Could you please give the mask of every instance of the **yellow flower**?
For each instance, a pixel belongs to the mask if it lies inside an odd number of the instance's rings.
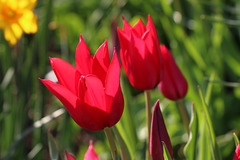
[[[37,0],[0,0],[0,29],[2,29],[3,30],[5,39],[12,45],[16,44],[17,41],[21,36],[23,32],[28,33],[33,33],[37,32],[38,28],[37,23],[37,19],[36,15],[32,11],[35,6]]]

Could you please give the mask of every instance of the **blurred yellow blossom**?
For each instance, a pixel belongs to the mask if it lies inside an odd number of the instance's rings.
[[[0,0],[0,29],[2,29],[3,30],[5,39],[12,45],[16,44],[17,41],[21,36],[23,32],[28,33],[33,33],[37,32],[38,28],[37,23],[37,19],[36,15],[32,11],[36,4],[37,0]]]

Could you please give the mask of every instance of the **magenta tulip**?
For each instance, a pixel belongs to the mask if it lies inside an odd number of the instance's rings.
[[[158,86],[163,95],[167,98],[175,101],[184,98],[188,90],[188,85],[186,80],[175,62],[174,58],[173,57],[170,52],[165,45],[160,45],[160,48],[164,63],[164,73],[162,81],[160,82]]]
[[[91,55],[88,47],[80,34],[80,40],[76,50],[76,58],[75,67],[63,60],[58,58],[50,58],[51,66],[57,77],[59,84],[53,82],[45,79],[40,79],[45,86],[61,101],[75,122],[80,126],[91,131],[100,131],[106,127],[110,127],[116,124],[121,117],[124,106],[124,102],[120,84],[120,64],[116,52],[114,52],[112,60],[110,63],[107,41],[104,42],[99,48],[94,56]]]
[[[89,147],[86,153],[85,152],[84,160],[100,160],[98,156],[93,147],[92,141],[90,141],[89,146]]]
[[[94,149],[93,144],[93,143],[91,140],[89,143],[89,147],[86,153],[85,152],[84,160],[100,160],[97,154]],[[65,150],[65,154],[67,158],[67,160],[76,160],[74,156],[71,155],[66,151]]]
[[[236,148],[233,160],[240,160],[240,144],[238,144],[237,148]]]
[[[165,143],[169,153],[170,153],[171,157],[173,157],[173,153],[170,139],[165,125],[164,121],[159,105],[159,100],[158,100],[155,105],[153,112],[151,125],[150,142],[150,154],[152,158],[152,160],[164,160],[163,144],[161,143],[163,142]]]
[[[162,57],[160,53],[158,36],[154,25],[150,16],[148,16],[148,23],[146,28],[140,18],[137,24],[133,27],[123,18],[123,29],[117,29],[121,48],[120,51],[120,55],[122,64],[127,77],[132,86],[138,89],[142,90],[146,90],[154,88],[160,81],[162,79],[163,67]]]

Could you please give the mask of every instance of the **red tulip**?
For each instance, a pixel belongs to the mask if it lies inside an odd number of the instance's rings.
[[[67,160],[76,160],[75,157],[74,157],[71,155],[66,151],[65,150],[65,154],[67,158]]]
[[[123,30],[117,29],[121,47],[120,51],[120,55],[123,67],[131,85],[136,88],[141,90],[145,90],[154,88],[158,84],[162,78],[163,69],[163,65],[162,58],[160,52],[159,46],[159,42],[156,30],[151,18],[149,14],[148,19],[148,23],[146,28],[140,18],[139,22],[132,28],[129,23],[123,18]]]
[[[163,79],[159,84],[158,86],[163,95],[167,98],[175,101],[184,98],[186,94],[188,89],[188,85],[186,80],[179,69],[175,61],[170,52],[166,47],[165,45],[160,45],[161,55],[162,53],[164,64],[164,72]]]
[[[106,127],[110,127],[116,124],[119,120],[122,114],[124,106],[124,102],[120,84],[120,64],[116,53],[114,52],[112,60],[110,63],[107,41],[102,44],[97,51],[94,57],[90,55],[90,52],[88,47],[80,34],[80,40],[76,50],[76,58],[75,67],[61,59],[57,58],[50,58],[51,66],[57,77],[59,84],[57,84],[49,80],[44,80],[40,79],[47,88],[61,101],[68,111],[71,116],[78,125],[90,131],[100,131]]]
[[[155,105],[153,112],[151,125],[150,142],[150,154],[152,158],[152,160],[164,160],[164,156],[162,140],[166,145],[168,150],[171,156],[172,157],[173,157],[173,153],[170,139],[165,125],[164,121],[159,105],[159,100],[158,100]]]
[[[89,146],[89,147],[86,153],[85,152],[84,160],[100,160],[93,147],[92,141],[90,141]]]
[[[238,144],[237,148],[236,148],[233,160],[240,160],[240,144]]]

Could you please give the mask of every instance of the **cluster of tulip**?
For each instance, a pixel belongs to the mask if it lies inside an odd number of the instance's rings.
[[[45,86],[62,102],[75,122],[80,126],[91,131],[98,131],[108,129],[116,124],[120,119],[122,115],[124,107],[124,100],[120,84],[120,73],[121,67],[116,51],[114,51],[112,59],[110,62],[107,40],[102,44],[96,52],[94,56],[91,55],[89,48],[80,34],[80,40],[76,50],[75,67],[61,59],[57,58],[50,58],[50,62],[53,70],[58,80],[59,84],[46,79],[40,79]],[[120,53],[121,62],[126,75],[129,81],[132,86],[149,94],[149,90],[158,86],[162,94],[167,98],[171,100],[177,101],[185,97],[188,89],[188,85],[186,80],[179,69],[170,52],[164,45],[160,45],[155,27],[150,16],[148,16],[148,22],[146,27],[141,20],[133,27],[123,18],[123,29],[117,30],[121,48]],[[151,105],[146,105],[148,108],[148,132],[147,148],[149,149],[145,159],[149,159],[148,154],[154,160],[159,160],[164,159],[164,145],[171,160],[173,157],[173,153],[171,144],[159,105],[159,101],[157,101],[151,114]],[[97,155],[93,149],[92,143],[90,143],[89,149],[85,156],[85,159],[98,159]],[[66,155],[69,160],[74,158],[66,152]],[[239,155],[239,146],[235,153]],[[145,101],[150,101],[147,97]],[[112,153],[114,159],[114,153]],[[91,158],[86,157],[93,156]],[[186,124],[188,125],[187,119]]]

